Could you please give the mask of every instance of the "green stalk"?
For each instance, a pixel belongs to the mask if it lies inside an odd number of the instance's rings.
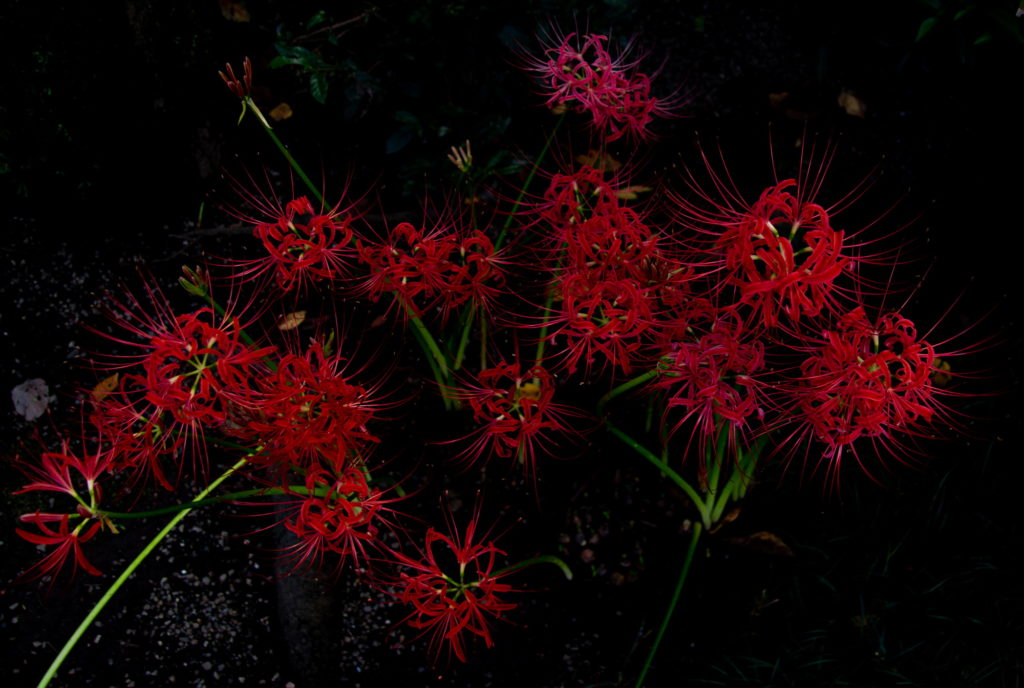
[[[460,336],[453,363],[452,370],[457,371],[461,368],[469,338],[469,333],[471,329],[477,310],[476,304],[471,304],[462,320],[460,331]],[[481,316],[482,323],[485,318],[481,312]]]
[[[675,610],[689,572],[702,531],[702,525],[694,522],[690,543],[686,555],[681,573],[677,582],[671,599],[652,646],[645,661],[634,688],[643,688],[643,683],[649,670]]]
[[[36,688],[46,688],[63,662],[87,629],[131,575],[156,547],[185,516],[189,513],[190,509],[184,509],[177,514],[145,547],[120,575],[78,626],[52,663]],[[243,467],[256,452],[244,457],[207,486],[193,501],[198,502],[203,501],[207,495],[225,480]]]
[[[638,386],[643,384],[656,377],[660,374],[660,368],[657,367],[651,370],[615,387],[601,398],[597,405],[596,412],[599,417],[603,416],[605,408],[610,401]]]
[[[434,378],[441,390],[442,399],[446,410],[452,410],[452,400],[444,394],[444,389],[450,382],[447,360],[437,343],[421,319],[414,315],[410,305],[404,304],[410,320],[412,332],[424,353],[431,367]]]
[[[501,569],[491,575],[495,577],[523,569],[536,564],[545,563],[549,563],[556,566],[560,569],[567,580],[573,580],[573,575],[571,570],[565,562],[559,557],[552,555],[542,555],[530,559],[524,560]]]
[[[665,462],[636,441],[627,434],[605,420],[605,425],[609,432],[617,437],[654,465],[686,493],[700,513],[703,523],[710,528],[710,508],[701,497],[697,490]]]
[[[301,167],[273,131],[256,104],[252,101],[251,97],[247,96],[244,99],[245,105],[255,114],[265,131],[293,169],[318,201],[323,208],[325,204],[324,198],[319,190],[312,182]]]
[[[502,244],[505,236],[515,217],[515,214],[521,204],[526,192],[537,172],[553,141],[556,132],[565,118],[565,112],[559,118],[549,134],[524,183],[522,188],[513,204],[512,208],[504,223],[494,244],[495,252]]]

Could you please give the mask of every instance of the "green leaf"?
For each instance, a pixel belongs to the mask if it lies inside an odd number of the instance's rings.
[[[325,74],[321,72],[315,72],[310,75],[310,91],[315,100],[322,104],[325,104],[328,88],[328,82]]]
[[[320,10],[315,14],[307,21],[306,26],[306,30],[308,31],[325,22],[327,17],[325,10]]]
[[[938,17],[929,17],[922,22],[918,30],[915,42],[919,42],[929,33],[933,30],[938,21]]]
[[[296,65],[301,66],[301,62],[293,58],[288,58],[281,56],[279,56],[272,59],[269,63],[269,68],[277,68],[290,65]]]
[[[989,32],[985,32],[976,38],[973,43],[975,45],[982,45],[987,43],[993,40],[993,35]]]

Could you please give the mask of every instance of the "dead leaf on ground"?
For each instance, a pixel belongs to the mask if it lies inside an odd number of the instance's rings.
[[[220,0],[220,6],[221,12],[225,19],[230,21],[242,23],[249,22],[251,18],[250,14],[244,2],[237,0]]]
[[[603,172],[615,172],[622,167],[622,163],[617,160],[609,154],[595,149],[590,149],[587,153],[576,156],[576,161],[581,164]]]
[[[776,535],[768,531],[760,531],[741,537],[728,538],[726,541],[759,553],[777,556],[790,557],[794,556],[792,549],[780,538]]]
[[[101,381],[92,389],[91,394],[94,400],[101,401],[106,397],[117,389],[119,381],[119,373],[115,373]]]
[[[618,190],[615,194],[619,199],[626,200],[633,200],[637,199],[640,193],[650,192],[651,188],[644,186],[631,186]]]
[[[850,90],[843,88],[837,99],[838,105],[844,109],[846,113],[852,116],[858,117],[863,119],[866,114],[866,104]]]
[[[782,91],[784,92],[769,93],[768,96],[769,105],[774,108],[780,108],[789,97],[789,91]]]
[[[289,104],[282,102],[273,108],[268,114],[275,121],[282,121],[288,119],[293,116],[293,111]]]
[[[723,526],[736,520],[739,516],[741,512],[741,506],[737,505],[731,509],[709,530],[709,534],[713,534],[719,531]]]
[[[279,330],[284,331],[295,329],[305,321],[306,317],[306,310],[301,310],[284,315],[279,321],[277,326]]]

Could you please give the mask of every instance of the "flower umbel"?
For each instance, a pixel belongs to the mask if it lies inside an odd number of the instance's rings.
[[[499,581],[508,571],[495,571],[497,556],[506,554],[491,542],[476,542],[478,517],[476,513],[467,526],[463,537],[453,530],[447,536],[430,527],[420,558],[413,558],[398,552],[393,553],[399,563],[416,573],[401,573],[394,595],[399,601],[412,606],[415,610],[404,619],[412,627],[432,634],[430,643],[435,656],[439,656],[444,644],[462,662],[467,661],[466,644],[474,638],[482,639],[487,647],[494,645],[489,624],[517,605],[501,600],[501,595],[513,591],[512,586]],[[440,563],[453,558],[453,564],[448,568]]]

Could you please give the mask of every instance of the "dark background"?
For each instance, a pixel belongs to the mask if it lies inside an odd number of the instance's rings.
[[[615,147],[619,158],[640,160],[650,179],[672,178],[671,166],[695,160],[695,143],[724,150],[737,179],[763,185],[771,139],[782,160],[806,131],[836,140],[839,151],[824,193],[834,200],[867,174],[875,182],[862,207],[868,219],[893,209],[886,226],[907,225],[909,273],[928,275],[909,307],[918,322],[939,322],[936,340],[975,327],[952,346],[993,337],[992,346],[956,364],[985,376],[956,401],[969,430],[928,446],[922,465],[874,470],[874,481],[851,469],[834,492],[819,477],[771,465],[737,521],[703,548],[648,685],[921,685],[1018,686],[1024,677],[1024,602],[1020,500],[1019,258],[1013,242],[1021,230],[1020,83],[1024,52],[1014,2],[699,2],[505,3],[226,3],[210,2],[7,3],[2,16],[5,67],[0,94],[0,192],[2,196],[0,389],[42,376],[55,394],[54,422],[67,421],[87,339],[78,321],[94,319],[98,292],[132,276],[139,262],[166,284],[201,252],[224,253],[244,239],[219,207],[235,198],[221,171],[286,170],[265,136],[249,118],[235,127],[239,107],[215,73],[249,54],[256,65],[257,100],[265,110],[287,101],[295,114],[274,129],[332,196],[347,184],[395,217],[419,211],[418,195],[450,188],[457,180],[447,149],[470,138],[478,161],[494,155],[514,181],[516,156],[536,151],[552,122],[526,76],[514,67],[517,43],[535,50],[535,34],[550,23],[610,34],[614,43],[638,35],[659,92],[686,94],[685,117],[658,122],[653,145]],[[641,461],[600,438],[587,458],[553,465],[537,505],[526,493],[490,507],[505,524],[525,520],[504,546],[515,551],[560,551],[578,573],[568,586],[547,572],[529,572],[512,624],[498,628],[495,649],[476,652],[468,665],[431,669],[422,641],[403,646],[400,613],[346,581],[317,610],[295,611],[309,596],[275,583],[270,539],[244,520],[205,514],[193,517],[128,583],[69,659],[56,685],[233,685],[438,685],[549,686],[627,685],[640,668],[683,556],[685,504]],[[46,597],[36,586],[7,584],[38,555],[7,526],[0,531],[0,635],[15,685],[33,685],[72,628],[158,524],[94,543],[95,560],[107,574],[101,584],[84,576]],[[5,465],[0,516],[9,525],[24,508],[18,475]],[[792,558],[755,552],[736,541],[758,530],[772,531],[792,548]],[[2,429],[4,455],[11,457],[33,430],[8,407]],[[845,88],[867,104],[864,118],[847,115],[836,101]],[[281,52],[306,60],[307,67],[269,67]],[[456,485],[470,502],[473,484]]]

